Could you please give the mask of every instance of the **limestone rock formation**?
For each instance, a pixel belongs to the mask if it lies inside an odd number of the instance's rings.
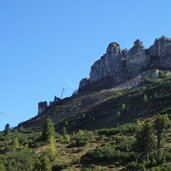
[[[154,44],[150,47],[151,48],[146,49],[141,41],[138,38],[134,43],[134,44],[132,48],[128,50],[124,49],[121,49],[119,44],[115,42],[110,43],[107,48],[106,53],[97,61],[91,67],[89,79],[84,79],[80,81],[79,92],[80,92],[85,89],[91,89],[91,87],[99,87],[99,84],[103,89],[107,85],[103,86],[103,81],[109,79],[110,79],[110,85],[108,84],[107,88],[116,86],[123,82],[135,77],[146,71],[154,69],[162,69],[171,70],[171,39],[164,36],[160,38],[155,40]]]

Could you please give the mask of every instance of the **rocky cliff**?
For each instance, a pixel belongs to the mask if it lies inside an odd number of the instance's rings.
[[[159,113],[171,113],[171,79],[169,69],[171,72],[171,39],[162,36],[161,38],[155,40],[154,44],[150,48],[146,49],[140,40],[136,40],[132,48],[128,50],[125,49],[121,49],[119,44],[115,42],[109,44],[105,54],[97,61],[92,65],[90,73],[90,78],[81,80],[80,84],[79,91],[70,97],[63,99],[61,99],[55,96],[53,101],[48,104],[46,101],[38,103],[38,115],[27,121],[23,122],[18,125],[18,128],[33,128],[40,129],[48,116],[55,122],[57,130],[62,130],[64,126],[69,130],[90,129],[99,129],[109,127],[119,123],[132,121],[136,118],[156,115]],[[145,93],[149,99],[147,104],[142,101]],[[123,103],[128,107],[123,111],[122,107]]]
[[[155,40],[154,44],[150,48],[146,49],[143,44],[139,39],[135,41],[133,46],[130,50],[125,49],[121,49],[119,44],[115,42],[110,43],[107,48],[106,53],[97,61],[92,65],[90,73],[89,78],[81,79],[79,87],[79,92],[85,91],[85,90],[109,88],[114,87],[117,85],[137,76],[146,71],[153,69],[164,69],[171,70],[171,39],[164,36],[160,38]]]

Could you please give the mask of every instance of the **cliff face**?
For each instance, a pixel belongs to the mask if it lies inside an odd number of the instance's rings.
[[[100,86],[104,88],[103,85],[103,80],[106,79],[110,78],[110,83],[109,87],[114,87],[114,86],[131,78],[135,77],[145,71],[152,69],[166,69],[171,70],[171,39],[164,36],[160,38],[155,40],[154,44],[149,48],[147,50],[139,39],[135,41],[133,46],[132,48],[128,50],[124,49],[121,49],[119,44],[115,42],[110,43],[108,47],[107,48],[106,52],[99,60],[95,62],[91,68],[90,74],[89,78],[86,78],[80,81],[79,92],[88,89],[89,87],[98,86],[100,83]]]

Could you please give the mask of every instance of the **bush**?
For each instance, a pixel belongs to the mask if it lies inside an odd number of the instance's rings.
[[[160,167],[160,171],[171,171],[171,165],[169,164],[165,164]]]
[[[47,142],[41,141],[39,142],[30,142],[28,145],[29,148],[37,148],[42,146],[47,145]]]
[[[167,162],[171,162],[171,150],[166,152],[165,151],[163,158],[164,156]]]
[[[56,164],[52,167],[52,171],[60,171],[65,169],[69,166],[66,164]]]
[[[70,145],[72,146],[79,147],[80,146],[84,146],[88,143],[92,142],[94,136],[92,132],[88,131],[86,131],[80,130],[79,132],[75,134],[73,138],[76,140]]]
[[[6,171],[6,168],[3,162],[1,160],[0,162],[0,171]]]
[[[136,130],[140,129],[141,125],[139,125],[139,123],[132,124],[126,123],[128,124],[125,124],[118,126],[114,128],[104,129],[99,130],[96,132],[100,135],[104,135],[108,136],[117,134],[118,133],[124,133],[122,134],[129,133],[135,133]]]
[[[24,171],[22,170],[26,171],[29,171],[34,170],[35,165],[37,158],[36,158],[34,153],[32,153],[34,152],[28,149],[24,149],[20,151],[7,153],[5,156],[0,156],[0,161],[1,159],[6,167],[6,170],[13,171]]]
[[[133,152],[125,152],[118,150],[117,151],[114,147],[110,146],[105,146],[103,147],[99,147],[86,153],[83,157],[82,155],[81,162],[83,163],[87,163],[110,162],[123,162],[125,163],[130,162],[134,160],[135,160],[135,153]]]
[[[166,78],[167,76],[167,72],[165,71],[161,71],[160,69],[159,73],[159,77],[162,78]]]
[[[127,169],[131,171],[136,171],[141,170],[145,167],[144,166],[142,163],[132,162],[130,164],[129,162],[126,166]]]
[[[45,156],[41,161],[41,171],[52,171],[52,167],[50,162],[49,161]]]
[[[102,171],[102,169],[100,168],[85,168],[81,169],[81,171]]]

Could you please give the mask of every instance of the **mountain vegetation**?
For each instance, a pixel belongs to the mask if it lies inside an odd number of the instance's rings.
[[[10,128],[9,123],[5,126],[4,131],[0,133],[0,170],[3,171],[52,171],[78,171],[101,171],[106,170],[115,171],[119,170],[138,171],[167,171],[171,170],[171,126],[170,121],[171,117],[170,112],[171,111],[170,104],[171,90],[170,88],[171,80],[170,76],[163,77],[153,80],[145,78],[138,87],[127,90],[118,90],[101,103],[90,110],[77,116],[69,117],[59,124],[55,124],[50,118],[46,118],[41,128],[36,129],[31,126],[26,128],[22,127]],[[109,116],[110,122],[104,119]]]
[[[70,97],[63,99],[56,97],[49,104],[45,101],[38,104],[38,115],[26,121],[21,123],[15,128],[10,128],[10,123],[6,124],[4,131],[0,133],[0,171],[171,171],[171,71],[171,39],[163,36],[155,41],[147,50],[139,39],[135,41],[133,46],[130,50],[121,49],[119,44],[115,42],[110,43],[104,55],[92,65],[90,73],[90,77],[81,80],[78,90]]]

